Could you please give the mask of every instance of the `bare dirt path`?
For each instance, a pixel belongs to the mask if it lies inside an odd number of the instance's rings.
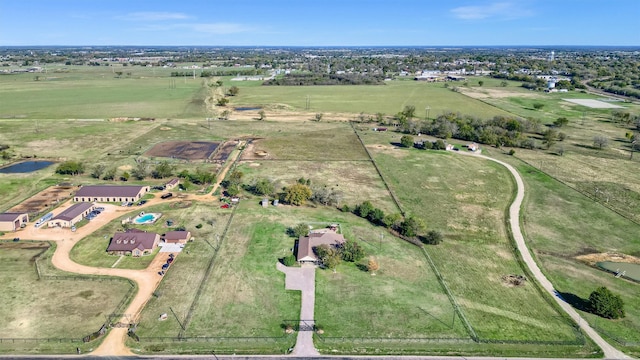
[[[520,212],[524,197],[524,183],[521,176],[513,166],[504,162],[484,155],[461,152],[454,152],[459,154],[475,156],[495,162],[505,167],[512,175],[516,181],[517,189],[517,195],[509,209],[509,224],[518,249],[525,263],[538,282],[554,299],[560,306],[579,326],[583,332],[587,334],[602,350],[606,359],[629,359],[631,358],[608,343],[580,316],[580,314],[558,294],[553,285],[542,272],[538,265],[533,258],[525,242],[520,226]]]

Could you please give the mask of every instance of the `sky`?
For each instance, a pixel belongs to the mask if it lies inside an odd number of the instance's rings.
[[[640,0],[345,0],[181,0],[0,0],[0,46],[82,45],[211,46],[443,46],[562,45],[640,46],[640,31],[637,26],[640,16]]]

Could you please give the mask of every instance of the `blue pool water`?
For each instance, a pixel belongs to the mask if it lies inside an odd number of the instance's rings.
[[[133,218],[133,223],[138,224],[146,224],[155,222],[159,217],[159,214],[149,213],[141,216],[139,216],[134,219]]]
[[[7,173],[5,174],[14,173],[27,173],[39,170],[48,167],[54,163],[50,161],[25,161],[0,169],[0,173]]]

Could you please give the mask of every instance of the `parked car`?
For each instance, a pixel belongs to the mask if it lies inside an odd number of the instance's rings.
[[[171,193],[165,193],[167,194],[163,194],[161,197],[161,199],[166,199],[171,197],[174,195]]]
[[[147,200],[140,200],[137,205],[140,206],[141,206],[147,203]]]
[[[169,265],[170,264],[166,263],[162,265],[162,270],[164,270],[168,269]]]

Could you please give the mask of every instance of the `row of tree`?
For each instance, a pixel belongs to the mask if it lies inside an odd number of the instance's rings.
[[[342,74],[310,73],[297,73],[295,74],[290,74],[265,81],[262,85],[271,86],[298,86],[321,85],[384,85],[384,77],[379,75]]]

